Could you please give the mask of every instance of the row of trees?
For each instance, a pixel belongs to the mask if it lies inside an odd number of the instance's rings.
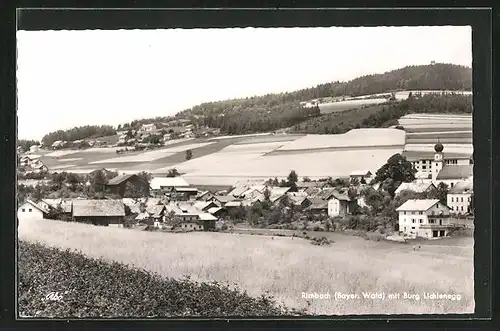
[[[50,146],[56,141],[72,141],[90,138],[94,138],[115,135],[116,131],[112,126],[108,125],[103,125],[99,126],[93,125],[89,125],[85,126],[76,127],[66,130],[60,130],[46,134],[42,139],[42,143],[46,146]]]

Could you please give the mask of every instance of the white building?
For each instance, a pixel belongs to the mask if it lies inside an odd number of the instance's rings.
[[[338,192],[334,191],[330,195],[327,199],[328,203],[328,210],[327,212],[329,217],[344,216],[350,214],[351,210],[350,206],[351,202],[350,198],[345,194],[342,194]]]
[[[457,165],[461,166],[466,165],[472,165],[472,159],[471,155],[455,153],[443,153],[444,147],[440,142],[434,146],[435,151],[434,153],[430,152],[414,151],[404,151],[403,155],[408,161],[412,163],[413,167],[417,170],[416,177],[422,179],[426,178],[435,180],[435,178],[443,167]]]
[[[20,222],[28,220],[34,220],[43,219],[46,213],[46,211],[42,209],[43,208],[39,206],[31,200],[27,200],[26,202],[21,205],[18,209],[17,214],[18,219]]]
[[[141,128],[141,131],[147,131],[145,132],[153,131],[157,129],[156,125],[153,123],[149,124],[143,124]]]
[[[39,151],[40,146],[38,145],[33,145],[28,149],[30,149],[30,153],[35,153]]]
[[[468,180],[461,182],[457,183],[453,188],[449,189],[447,196],[447,204],[450,208],[452,214],[456,214],[463,215],[471,213],[471,204],[473,196],[473,185],[472,180]]]
[[[411,237],[436,238],[443,237],[447,235],[450,224],[450,208],[436,199],[424,199],[420,200],[414,199],[406,202],[397,209],[399,216],[399,231],[405,235]]]

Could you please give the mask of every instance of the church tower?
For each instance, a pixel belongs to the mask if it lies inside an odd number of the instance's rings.
[[[432,182],[435,183],[438,175],[441,170],[443,167],[444,161],[444,157],[443,152],[444,146],[438,141],[439,142],[434,146],[435,152],[433,163],[431,168],[432,170]]]

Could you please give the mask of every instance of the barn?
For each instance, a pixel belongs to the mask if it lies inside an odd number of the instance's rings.
[[[125,213],[125,209],[122,200],[111,200],[103,199],[101,200],[74,200],[72,210],[72,216],[75,221],[80,222],[106,226],[110,225],[123,224]]]

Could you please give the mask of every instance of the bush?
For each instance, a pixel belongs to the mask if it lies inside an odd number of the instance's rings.
[[[193,282],[188,278],[180,280],[166,279],[144,270],[134,269],[120,263],[110,263],[97,259],[89,258],[79,253],[44,247],[40,244],[34,244],[20,241],[18,255],[19,276],[18,295],[19,315],[25,317],[91,318],[98,317],[146,317],[201,316],[211,317],[218,316],[262,316],[299,315],[304,313],[277,304],[272,297],[264,295],[255,299],[241,291],[216,282],[210,283]],[[63,298],[59,301],[44,300],[49,292],[57,292]]]
[[[311,243],[314,245],[323,246],[328,246],[333,242],[328,239],[329,238],[323,237],[315,237],[311,239]]]

